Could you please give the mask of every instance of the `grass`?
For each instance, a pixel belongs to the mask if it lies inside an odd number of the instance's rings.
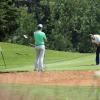
[[[100,66],[96,66],[95,63],[95,54],[93,53],[85,53],[65,52],[50,50],[46,50],[45,58],[44,63],[45,69],[48,70],[85,70],[92,69],[92,70],[96,69],[100,69]],[[6,65],[6,69],[3,65],[3,62],[1,54],[0,56],[0,70],[32,70],[34,66],[35,54],[35,49],[33,47],[29,47],[27,46],[14,44],[8,43],[0,42],[0,45],[3,51],[2,50],[5,60],[7,67]]]
[[[83,99],[90,100],[100,100],[100,87],[90,86],[92,87],[86,86],[83,87],[79,86],[49,86],[35,86],[31,85],[15,84],[1,84],[0,82],[0,98],[3,97],[3,98],[7,97],[7,100],[85,100]],[[95,54],[93,53],[87,53],[81,54],[83,53],[63,52],[50,50],[46,50],[45,60],[44,64],[46,68],[46,70],[85,70],[92,69],[92,70],[96,69],[100,69],[100,66],[96,66],[95,63]],[[32,47],[30,47],[22,45],[13,44],[0,42],[0,46],[1,46],[3,51],[2,51],[4,55],[6,64],[6,69],[3,65],[2,57],[0,54],[0,70],[31,70],[33,69],[33,65],[35,58],[35,49]],[[4,100],[6,99],[1,99]]]
[[[75,87],[59,86],[60,87],[56,86],[40,86],[24,85],[17,85],[11,84],[5,85],[7,84],[1,84],[0,86],[0,90],[5,90],[9,92],[10,92],[10,94],[7,100],[12,100],[11,98],[12,94],[13,96],[15,95],[19,96],[18,95],[22,96],[21,99],[17,99],[20,100],[85,100],[83,99],[88,100],[100,100],[100,87],[83,87],[79,86],[81,87],[73,86]]]

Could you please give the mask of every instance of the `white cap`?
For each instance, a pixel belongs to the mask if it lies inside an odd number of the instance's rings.
[[[38,24],[38,28],[39,27],[43,28],[43,25],[42,24]]]

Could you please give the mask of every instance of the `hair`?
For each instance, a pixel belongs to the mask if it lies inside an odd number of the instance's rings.
[[[38,27],[40,26],[36,27],[39,29],[37,30],[42,30],[42,27]]]

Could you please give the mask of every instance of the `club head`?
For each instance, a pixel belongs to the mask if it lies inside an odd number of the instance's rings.
[[[26,40],[28,38],[27,35],[23,35],[23,36]]]

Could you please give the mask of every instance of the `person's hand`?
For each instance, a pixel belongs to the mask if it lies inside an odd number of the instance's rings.
[[[100,43],[96,43],[97,46],[100,46]]]

